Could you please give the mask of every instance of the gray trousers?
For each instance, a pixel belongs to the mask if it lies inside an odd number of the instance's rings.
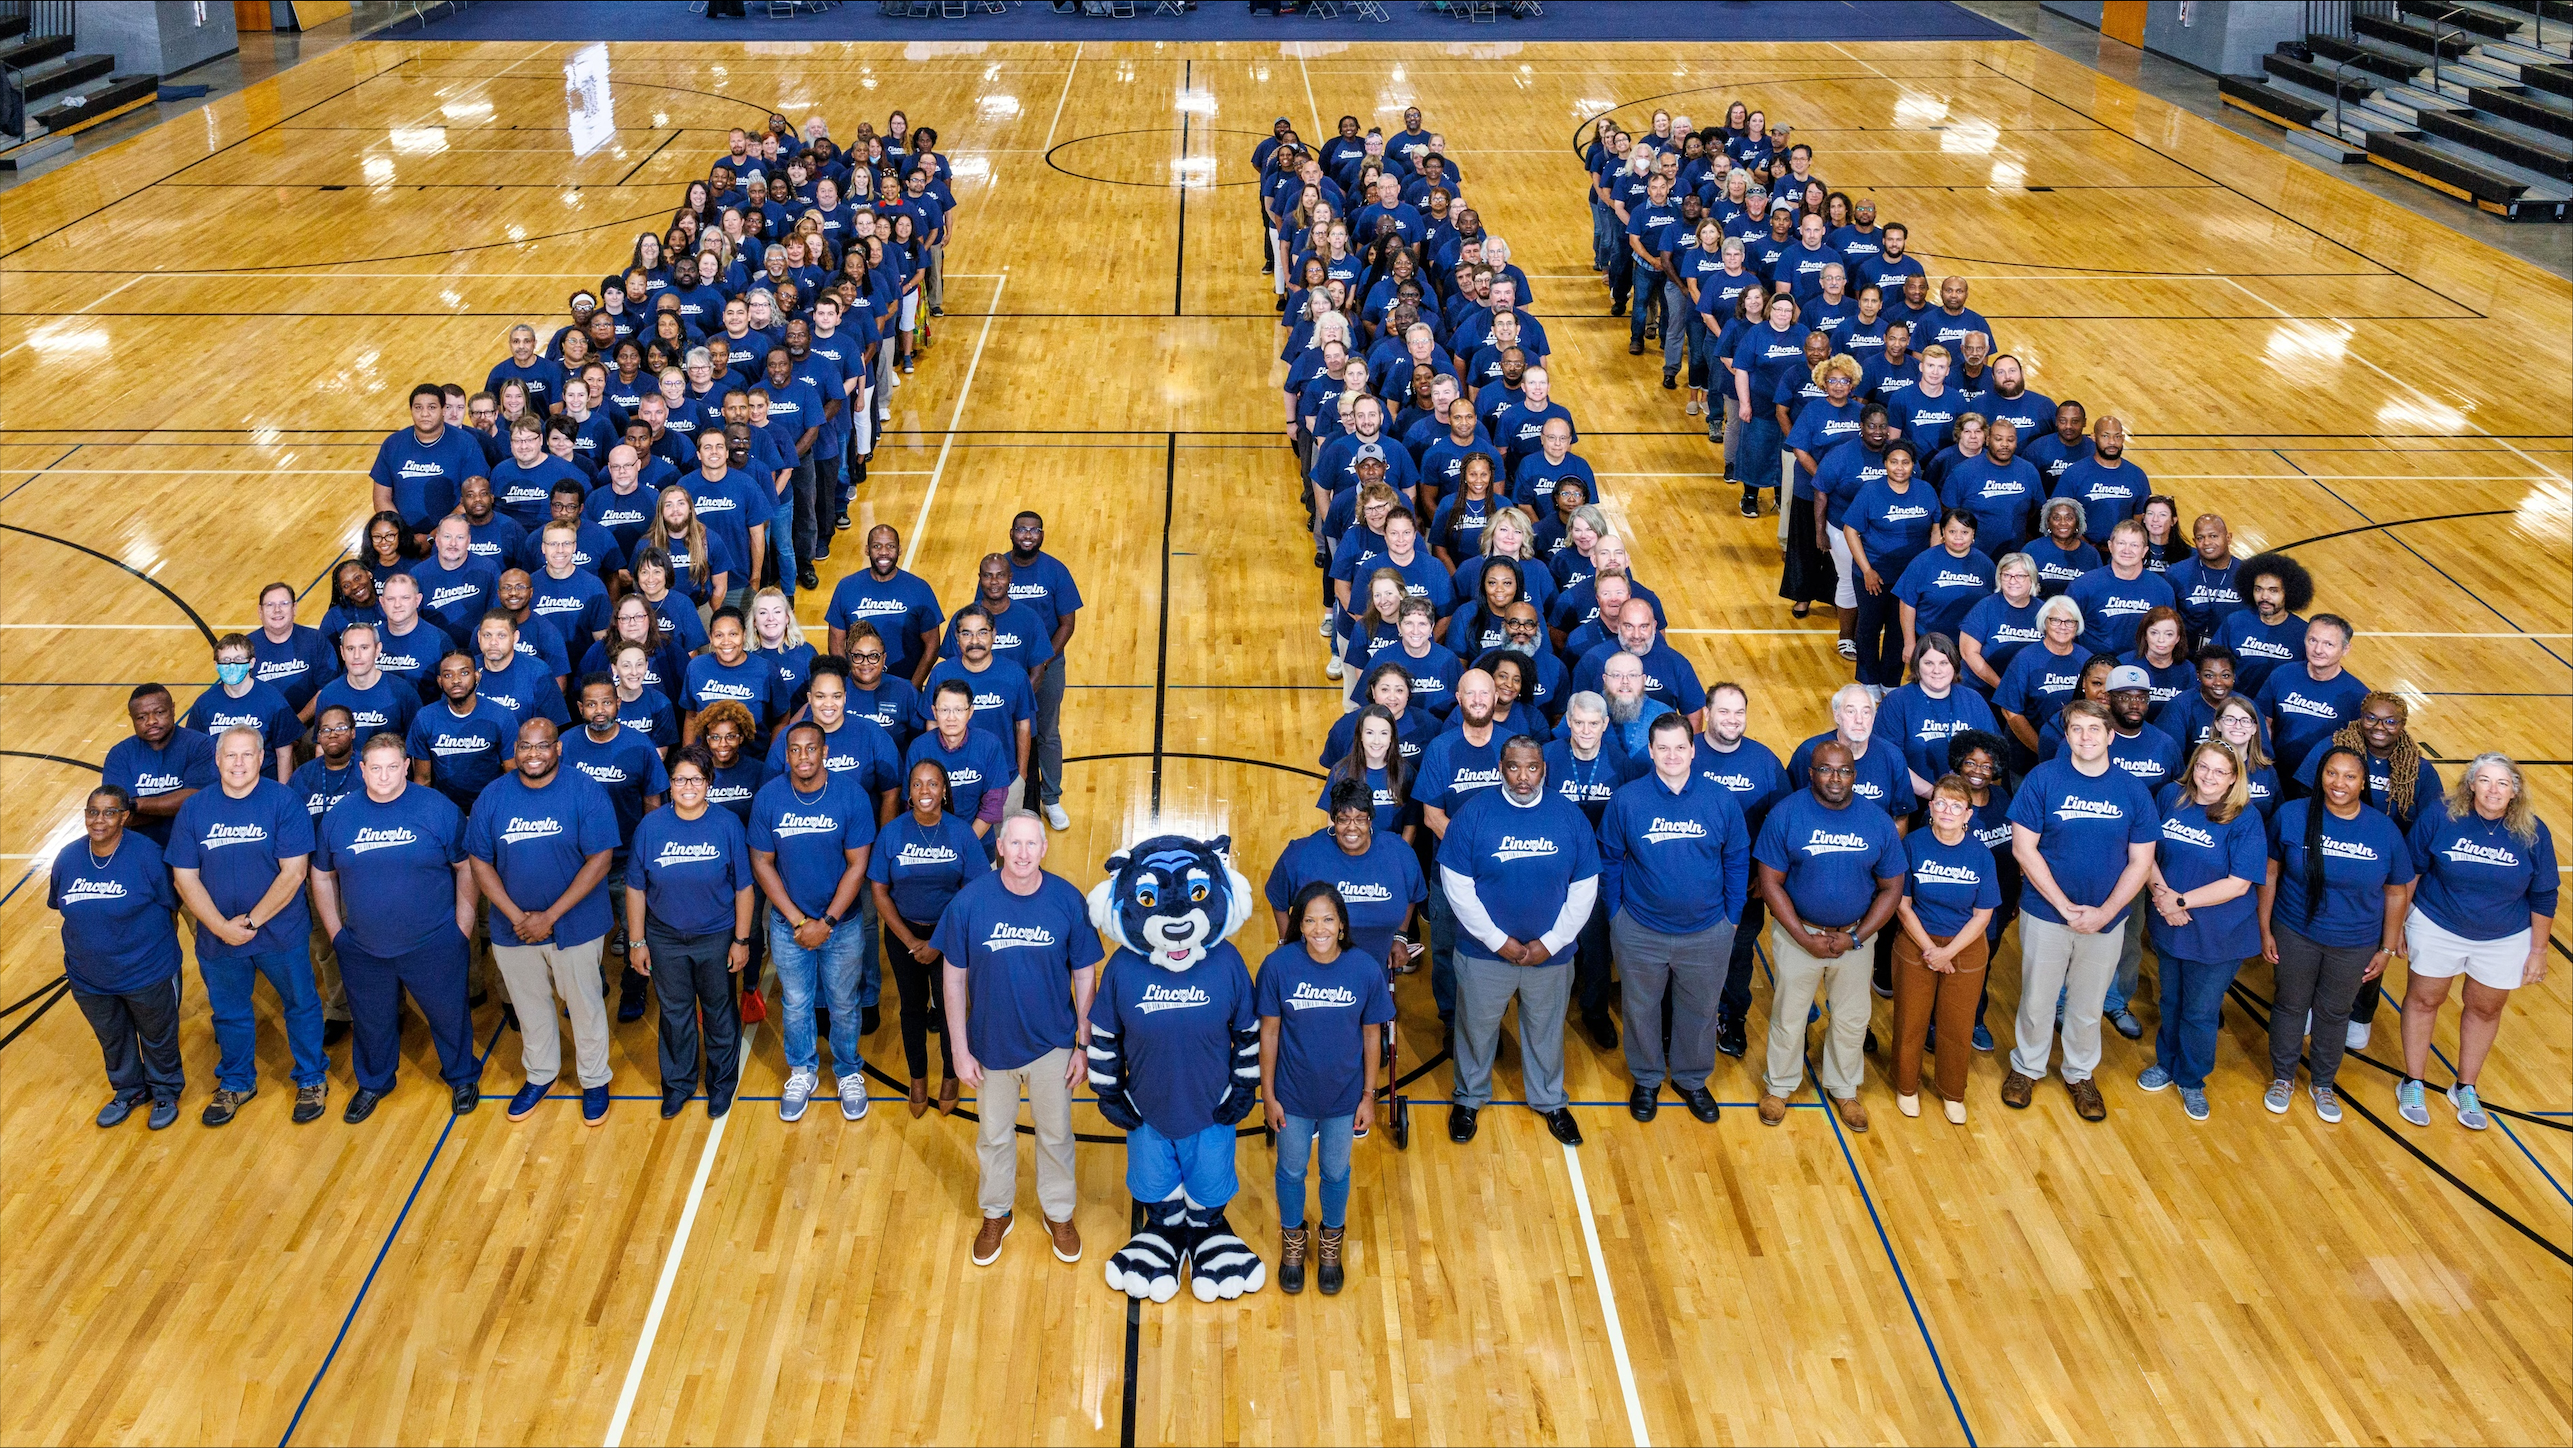
[[[2272,1079],[2294,1081],[2300,1045],[2310,1033],[2311,1047],[2305,1052],[2313,1086],[2333,1088],[2346,1047],[2346,1027],[2358,994],[2376,987],[2362,982],[2376,945],[2324,946],[2281,922],[2274,931],[2280,958],[2276,971],[2269,1034]],[[2310,1029],[2304,1018],[2311,1011]]]
[[[560,1072],[560,1036],[553,1000],[560,997],[571,1019],[577,1081],[584,1089],[608,1085],[614,1075],[609,1061],[610,1027],[604,998],[601,965],[605,936],[567,947],[552,942],[536,945],[492,946],[492,956],[520,1018],[522,1071],[530,1084],[551,1084]]]
[[[1566,1107],[1563,1033],[1574,973],[1572,963],[1531,967],[1514,966],[1469,950],[1461,943],[1453,955],[1457,980],[1457,1012],[1455,1022],[1455,1103],[1478,1109],[1492,1100],[1491,1079],[1502,1019],[1514,996],[1519,1002],[1525,1101],[1541,1113]]]
[[[1633,1082],[1639,1088],[1657,1087],[1667,1079],[1682,1090],[1701,1089],[1715,1062],[1716,1017],[1737,926],[1730,922],[1689,934],[1665,934],[1637,924],[1623,909],[1610,920],[1610,936],[1622,986],[1622,1007],[1627,1025],[1622,1044]],[[1672,998],[1671,1038],[1666,1063],[1660,1025],[1664,993]]]
[[[1035,714],[1032,730],[1032,773],[1037,776],[1037,802],[1047,806],[1057,803],[1062,795],[1064,758],[1060,724],[1068,662],[1059,654],[1049,664],[1035,690]]]
[[[1827,1037],[1819,1069],[1820,1086],[1834,1097],[1846,1099],[1856,1096],[1864,1074],[1864,1041],[1872,1012],[1873,951],[1861,945],[1833,959],[1816,958],[1800,948],[1783,924],[1773,923],[1770,942],[1774,974],[1764,1078],[1766,1093],[1785,1100],[1801,1088],[1805,1066],[1806,1016],[1819,992],[1828,1006]]]
[[[1066,1081],[1071,1048],[1058,1048],[1018,1068],[1006,1070],[987,1066],[976,1104],[980,1119],[977,1144],[980,1167],[979,1204],[984,1217],[1004,1217],[1013,1211],[1016,1197],[1018,1101],[1024,1091],[1034,1119],[1038,1203],[1048,1221],[1069,1221],[1077,1207],[1070,1088]]]
[[[2054,1013],[2059,997],[2062,1001],[2063,1078],[2068,1084],[2090,1079],[2101,1059],[2101,1022],[2106,994],[2115,974],[2125,935],[2121,929],[2082,936],[2061,923],[2036,919],[2023,911],[2019,923],[2021,946],[2021,992],[2011,1064],[2017,1073],[2036,1080],[2046,1076],[2056,1031]]]

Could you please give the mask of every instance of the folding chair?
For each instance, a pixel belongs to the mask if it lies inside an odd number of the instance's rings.
[[[1358,19],[1380,23],[1389,23],[1391,17],[1379,0],[1357,0],[1354,6]]]

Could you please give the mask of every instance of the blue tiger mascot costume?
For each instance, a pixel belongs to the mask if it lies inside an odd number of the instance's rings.
[[[1264,1285],[1265,1264],[1230,1228],[1223,1211],[1236,1192],[1235,1129],[1258,1102],[1260,1032],[1251,977],[1239,951],[1226,941],[1243,926],[1253,904],[1252,886],[1229,862],[1229,836],[1209,841],[1160,834],[1105,862],[1109,876],[1088,894],[1092,922],[1117,949],[1108,959],[1090,1012],[1089,1075],[1103,1117],[1127,1132],[1127,1183],[1143,1214],[1143,1227],[1105,1265],[1107,1283],[1130,1296],[1164,1302],[1175,1296],[1183,1271],[1199,1300],[1233,1299]]]

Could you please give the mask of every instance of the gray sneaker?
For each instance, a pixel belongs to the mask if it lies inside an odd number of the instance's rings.
[[[2263,1105],[2271,1114],[2285,1115],[2289,1109],[2292,1101],[2293,1082],[2286,1079],[2273,1080],[2263,1098]]]
[[[2158,1062],[2147,1067],[2138,1075],[2137,1086],[2143,1091],[2157,1093],[2169,1088],[2173,1082],[2172,1074]]]
[[[840,1108],[845,1120],[852,1122],[862,1120],[867,1113],[869,1102],[865,1083],[862,1072],[853,1070],[839,1075],[837,1085]]]
[[[2203,1088],[2181,1087],[2178,1093],[2185,1111],[2193,1121],[2204,1121],[2208,1119],[2210,1112],[2207,1096]]]
[[[2468,1129],[2480,1131],[2488,1129],[2491,1123],[2487,1114],[2481,1106],[2475,1086],[2460,1082],[2447,1090],[2448,1099],[2456,1111],[2459,1124]]]
[[[799,1068],[791,1071],[784,1085],[779,1106],[780,1121],[790,1123],[799,1121],[804,1114],[818,1085],[818,1074],[812,1070]]]
[[[2426,1104],[2426,1089],[2422,1082],[2408,1079],[2398,1089],[2398,1113],[2405,1122],[2416,1127],[2427,1127],[2430,1123],[2430,1116]]]
[[[2311,1095],[2318,1117],[2327,1124],[2339,1124],[2343,1118],[2343,1112],[2334,1087],[2317,1086],[2312,1089]]]

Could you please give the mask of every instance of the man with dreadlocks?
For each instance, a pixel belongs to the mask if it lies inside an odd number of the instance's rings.
[[[2408,704],[2398,696],[2381,690],[2364,695],[2356,718],[2336,731],[2330,743],[2362,754],[2366,767],[2365,803],[2387,815],[2399,830],[2410,833],[2423,803],[2438,799],[2442,791],[2439,776],[2408,733]],[[2385,995],[2373,986],[2362,990],[2352,1010],[2346,1032],[2348,1050],[2362,1049],[2368,1044],[2377,1007]],[[2315,751],[2297,772],[2296,781],[2310,794],[2322,751]]]

